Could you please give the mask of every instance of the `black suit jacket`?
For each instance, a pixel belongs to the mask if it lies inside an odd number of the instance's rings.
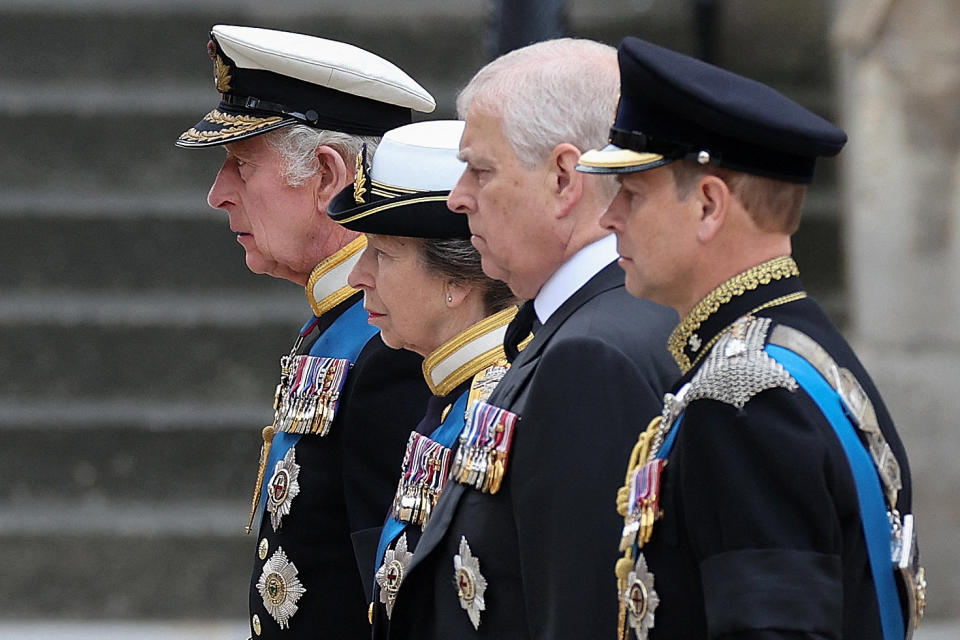
[[[272,529],[269,513],[262,519],[256,542],[267,541],[267,560],[280,547],[298,570],[298,578],[307,590],[297,603],[298,609],[285,630],[269,615],[256,585],[266,561],[256,554],[249,592],[250,612],[260,618],[261,635],[253,634],[254,638],[352,639],[369,637],[370,627],[366,616],[369,593],[364,587],[355,551],[365,554],[369,548],[360,542],[376,536],[395,492],[397,468],[402,460],[408,435],[423,413],[429,394],[421,369],[422,357],[412,352],[388,348],[377,333],[366,343],[352,367],[344,387],[338,412],[327,436],[304,435],[295,446],[296,463],[300,465],[300,493],[293,499],[291,513],[285,516],[278,531]],[[356,294],[321,317],[320,333],[361,297]],[[363,569],[368,571],[371,561],[361,557]],[[273,470],[267,469],[264,482],[268,481]]]
[[[647,418],[659,410],[662,393],[679,373],[663,345],[676,320],[674,312],[647,301],[633,298],[623,288],[623,272],[614,263],[603,269],[561,306],[538,331],[490,397],[489,402],[520,415],[503,484],[498,494],[485,494],[450,480],[422,537],[393,609],[389,638],[528,638],[559,639],[610,638],[614,634],[616,607],[611,578],[620,523],[613,507],[616,490],[622,482],[627,453]],[[454,580],[454,555],[458,553],[461,537],[465,537],[488,585],[477,631],[460,604]]]

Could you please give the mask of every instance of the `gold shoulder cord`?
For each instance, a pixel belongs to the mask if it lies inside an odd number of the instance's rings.
[[[623,517],[627,516],[629,496],[629,489],[632,477],[637,470],[647,463],[650,454],[651,444],[660,427],[662,416],[658,415],[650,421],[646,429],[638,436],[638,440],[632,451],[628,462],[624,485],[617,490],[616,503],[617,512]],[[624,551],[624,556],[617,561],[615,568],[615,573],[617,580],[618,606],[618,640],[626,640],[627,635],[626,620],[626,610],[624,602],[620,595],[625,591],[627,578],[634,565],[633,550],[632,546]]]

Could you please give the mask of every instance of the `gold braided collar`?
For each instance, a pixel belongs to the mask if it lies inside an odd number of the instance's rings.
[[[360,236],[316,266],[311,274],[305,289],[307,299],[314,313],[318,318],[357,292],[358,291],[346,284],[348,274],[359,259],[361,253],[366,247],[367,242],[365,236]]]
[[[791,256],[782,256],[756,266],[735,276],[712,291],[693,308],[674,330],[668,340],[667,348],[684,374],[692,367],[691,359],[685,352],[685,348],[692,340],[699,341],[695,333],[708,318],[722,306],[734,298],[773,281],[800,275],[798,268]],[[701,354],[708,351],[710,345],[705,345],[701,350],[700,346],[695,347]]]
[[[436,349],[424,359],[422,367],[426,382],[434,395],[441,397],[449,394],[459,385],[498,361],[505,358],[503,343],[506,328],[517,312],[517,307],[510,307],[485,318],[471,326]]]

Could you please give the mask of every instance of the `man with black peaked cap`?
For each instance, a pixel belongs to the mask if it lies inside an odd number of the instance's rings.
[[[620,638],[863,638],[897,640],[909,635],[923,613],[925,582],[917,561],[908,460],[881,397],[847,342],[802,287],[789,240],[799,223],[802,200],[817,157],[836,155],[847,139],[841,130],[762,84],[632,37],[620,45],[621,97],[608,146],[582,155],[579,171],[620,175],[620,192],[600,221],[616,234],[628,291],[674,307],[683,317],[667,344],[684,374],[635,448],[617,507],[624,518],[617,574]]]
[[[303,284],[313,313],[281,362],[281,379],[276,391],[274,424],[264,429],[261,459],[251,508],[250,525],[259,520],[256,555],[249,594],[252,638],[356,638],[368,636],[367,601],[354,553],[365,537],[376,536],[395,489],[397,461],[402,457],[408,432],[421,416],[428,396],[416,355],[387,348],[367,320],[360,293],[349,287],[345,278],[365,247],[364,239],[328,219],[325,211],[330,200],[353,180],[356,159],[364,147],[371,155],[383,132],[411,121],[411,110],[432,112],[434,99],[405,73],[387,61],[354,46],[300,34],[245,27],[218,25],[213,28],[208,46],[221,103],[176,141],[185,149],[224,145],[227,155],[207,198],[212,207],[225,210],[251,270]]]
[[[582,150],[603,142],[616,99],[617,73],[614,48],[596,42],[566,39],[538,43],[509,53],[481,69],[458,96],[458,109],[466,122],[458,153],[468,166],[447,201],[452,210],[465,214],[486,275],[505,281],[516,296],[529,300],[508,328],[503,346],[514,364],[459,436],[448,480],[395,595],[385,638],[584,639],[612,636],[616,609],[608,582],[617,520],[608,501],[622,479],[622,465],[636,432],[638,416],[658,410],[659,397],[677,375],[663,344],[676,317],[669,309],[628,296],[617,265],[613,237],[596,224],[617,187],[612,179],[582,175],[573,170]],[[532,341],[517,355],[518,344],[534,326]]]

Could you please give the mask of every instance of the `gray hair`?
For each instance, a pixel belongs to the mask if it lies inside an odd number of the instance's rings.
[[[602,146],[606,143],[615,112],[619,93],[619,77],[616,49],[608,45],[585,39],[562,38],[533,44],[506,54],[484,66],[458,95],[457,107],[460,118],[465,118],[469,108],[475,104],[485,111],[503,118],[503,134],[522,163],[530,170],[543,162],[558,144],[570,143],[582,151]]]
[[[482,294],[485,312],[489,315],[517,303],[515,298],[507,285],[500,281],[489,278],[482,270],[480,254],[468,239],[453,238],[451,239],[421,239],[421,249],[420,253],[424,267],[428,270],[457,283],[468,283],[479,288]]]
[[[337,131],[319,129],[301,124],[295,124],[265,133],[265,140],[270,148],[280,154],[283,164],[282,176],[288,185],[294,187],[301,186],[319,170],[319,165],[314,151],[321,146],[329,146],[339,153],[348,167],[352,170],[356,157],[366,143],[368,158],[372,159],[381,137],[353,135]]]

